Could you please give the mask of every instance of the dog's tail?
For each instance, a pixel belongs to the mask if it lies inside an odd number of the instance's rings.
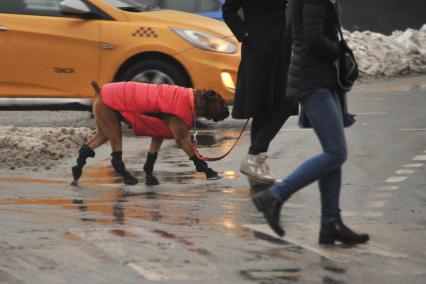
[[[96,95],[96,97],[98,97],[101,91],[101,90],[97,82],[96,81],[92,81],[91,84],[95,91]]]

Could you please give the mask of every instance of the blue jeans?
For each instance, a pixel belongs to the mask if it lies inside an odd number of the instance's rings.
[[[270,188],[271,192],[282,201],[286,201],[290,196],[302,188],[318,180],[321,197],[321,223],[326,224],[334,221],[340,217],[339,199],[340,195],[342,174],[341,167],[347,158],[347,146],[344,131],[343,121],[340,106],[337,95],[326,89],[318,89],[301,101],[302,106],[320,142],[324,152],[302,163],[297,169],[281,182]]]

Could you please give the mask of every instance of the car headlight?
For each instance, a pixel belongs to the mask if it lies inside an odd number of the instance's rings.
[[[224,53],[232,54],[237,52],[237,47],[233,43],[221,38],[202,32],[190,30],[175,28],[171,29],[184,39],[193,45],[201,49],[217,52]]]

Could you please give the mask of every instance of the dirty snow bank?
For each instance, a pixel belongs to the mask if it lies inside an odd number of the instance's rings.
[[[35,127],[26,127],[0,126],[0,168],[13,170],[20,168],[43,168],[48,169],[54,166],[64,158],[68,158],[76,156],[81,145],[86,142],[95,133],[91,129],[83,127],[79,128],[67,127],[58,128],[46,127],[41,128]]]
[[[345,38],[353,50],[357,59],[362,76],[392,76],[415,73],[426,73],[426,23],[420,30],[408,29],[404,31],[395,31],[392,35],[388,36],[381,34],[368,31],[362,32],[355,32],[351,33],[347,31],[344,32]]]

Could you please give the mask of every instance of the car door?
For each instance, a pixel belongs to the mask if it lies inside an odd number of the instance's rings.
[[[77,98],[86,97],[93,93],[90,87],[90,81],[98,78],[101,49],[99,39],[100,35],[99,28],[99,20],[88,20],[66,16],[60,13],[59,6],[60,0],[15,0],[11,1],[0,1],[0,97],[39,97],[49,98],[53,97],[64,98],[73,97]]]

